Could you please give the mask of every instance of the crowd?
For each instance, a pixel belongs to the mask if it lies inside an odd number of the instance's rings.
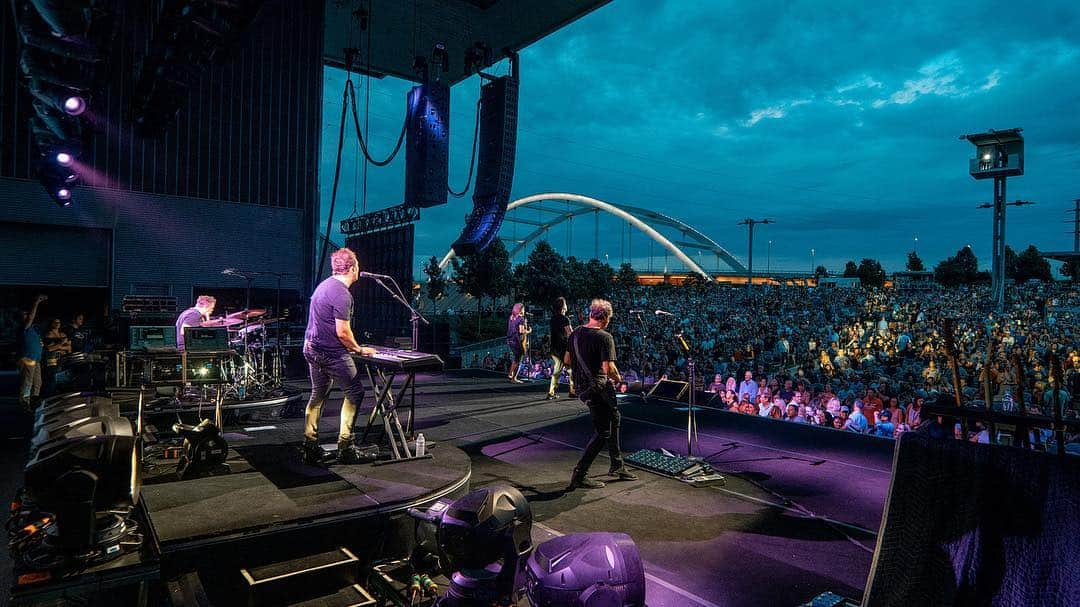
[[[688,358],[694,359],[698,388],[716,394],[710,405],[735,411],[891,438],[920,424],[922,404],[941,398],[953,399],[954,385],[959,384],[964,403],[983,404],[988,390],[994,407],[1014,411],[1018,374],[1014,354],[1024,366],[1024,405],[1030,413],[1052,414],[1055,397],[1063,404],[1065,416],[1076,418],[1080,391],[1080,292],[1073,285],[1030,282],[1010,287],[1007,307],[1000,315],[988,307],[988,287],[982,285],[909,291],[847,287],[770,286],[747,289],[662,286],[627,289],[613,295],[615,315],[609,330],[615,337],[627,391],[643,390],[661,379],[688,381]],[[540,380],[551,376],[550,360],[540,346],[522,374]],[[945,347],[943,319],[954,318],[957,372],[955,384]],[[1064,369],[1063,385],[1057,396],[1049,385],[1049,355],[1057,354]],[[491,355],[471,365],[497,368],[507,362]],[[577,325],[581,313],[570,312]]]
[[[41,398],[52,395],[55,391],[57,377],[61,370],[61,363],[66,356],[87,351],[91,346],[83,313],[76,313],[66,325],[56,316],[39,323],[39,308],[48,298],[42,295],[35,298],[31,306],[15,315],[4,314],[4,333],[12,335],[17,346],[17,365],[20,382],[19,402],[28,410],[36,406]]]

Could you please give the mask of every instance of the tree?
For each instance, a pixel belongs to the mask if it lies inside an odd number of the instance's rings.
[[[611,266],[596,259],[591,259],[586,264],[586,273],[588,280],[586,295],[587,299],[602,298],[607,297],[611,291],[613,284],[615,273]]]
[[[1034,245],[1028,245],[1030,246],[1017,256],[1017,263],[1015,279],[1020,282],[1031,280],[1053,281],[1049,262],[1045,259]]]
[[[587,297],[588,287],[588,277],[586,264],[574,256],[570,256],[566,259],[563,272],[567,282],[567,291],[565,295],[568,301],[572,304],[580,303]]]
[[[908,258],[906,264],[906,270],[913,272],[921,272],[925,271],[924,261],[919,257],[915,251],[908,252]]]
[[[1080,261],[1065,261],[1059,269],[1060,274],[1068,278],[1073,282],[1080,282]]]
[[[620,287],[626,289],[638,286],[639,282],[638,274],[630,263],[623,263],[620,267],[615,277],[615,284]]]
[[[935,281],[945,286],[954,286],[962,284],[970,284],[979,280],[978,261],[970,246],[965,246],[953,256],[939,262],[935,268],[934,275]]]
[[[438,259],[433,255],[423,269],[428,278],[427,285],[427,294],[432,303],[433,312],[432,316],[437,315],[437,301],[443,297],[446,293],[447,281],[444,270],[440,265]]]
[[[1019,267],[1018,257],[1014,249],[1007,245],[1005,246],[1005,276],[1018,281]]]
[[[522,276],[524,283],[521,287],[522,297],[526,302],[548,308],[556,297],[567,295],[568,285],[564,272],[565,259],[551,247],[547,241],[539,241],[528,256]]]
[[[868,258],[863,258],[857,268],[857,275],[862,286],[881,287],[884,285],[885,277],[885,273],[880,263],[876,260]]]
[[[857,264],[853,261],[847,261],[843,274],[843,277],[847,278],[851,278],[858,277],[858,268]]]
[[[495,240],[488,248],[481,252],[467,256],[463,259],[453,258],[454,273],[452,279],[459,289],[477,299],[478,325],[481,314],[483,297],[490,297],[494,299],[510,294],[513,284],[509,254],[501,240]]]
[[[815,277],[819,278],[828,276],[828,271],[826,267],[822,265],[818,265],[815,269],[814,273]]]

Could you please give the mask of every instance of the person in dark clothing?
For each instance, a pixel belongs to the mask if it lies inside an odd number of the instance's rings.
[[[208,320],[213,311],[216,304],[216,298],[206,295],[199,295],[196,299],[196,305],[185,310],[179,315],[175,324],[177,349],[181,351],[185,350],[184,335],[184,328],[191,326],[199,327]]]
[[[87,329],[84,325],[85,318],[83,313],[77,313],[73,318],[71,323],[64,328],[64,332],[70,340],[73,353],[87,352],[89,343],[89,333]]]
[[[56,391],[56,380],[62,358],[72,352],[71,343],[67,335],[63,332],[60,319],[56,318],[50,322],[49,329],[42,339],[44,347],[44,367],[42,371],[42,395],[46,397],[54,395]]]
[[[570,365],[580,400],[588,406],[593,422],[594,432],[573,472],[568,491],[579,487],[590,488],[602,488],[604,483],[587,477],[588,469],[606,442],[610,459],[609,473],[619,480],[636,480],[636,476],[626,470],[620,447],[620,435],[621,417],[615,395],[614,382],[623,381],[615,362],[616,358],[614,339],[606,330],[612,316],[612,307],[609,301],[597,299],[591,302],[588,324],[574,330],[569,337],[567,350],[564,359],[565,364]]]
[[[511,353],[511,363],[508,373],[509,380],[514,383],[523,383],[518,377],[519,368],[524,357],[527,343],[527,335],[531,333],[524,315],[524,305],[516,302],[513,306],[511,315],[508,321],[507,335],[506,340]]]
[[[358,261],[353,251],[343,247],[332,254],[331,261],[333,275],[321,282],[311,296],[309,308],[309,317],[304,339],[303,354],[308,363],[311,382],[311,394],[307,405],[302,453],[304,463],[313,464],[325,463],[325,454],[318,442],[318,427],[323,405],[330,392],[332,384],[336,382],[346,395],[341,406],[337,456],[339,463],[350,464],[361,463],[363,456],[353,443],[353,427],[357,413],[364,396],[364,388],[352,354],[374,355],[374,348],[360,346],[356,341],[351,326],[353,300],[349,288],[359,277]]]
[[[547,399],[551,400],[557,398],[556,392],[561,374],[564,368],[563,362],[567,347],[568,339],[573,330],[569,319],[566,315],[567,307],[565,298],[559,297],[554,302],[550,324],[550,331],[551,357],[554,364]],[[571,372],[570,383],[570,397],[574,396],[574,386],[573,377]]]

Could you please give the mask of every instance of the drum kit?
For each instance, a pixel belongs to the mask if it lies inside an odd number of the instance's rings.
[[[287,330],[272,330],[285,318],[281,317],[267,317],[265,309],[253,308],[239,311],[205,321],[203,327],[224,327],[228,330],[229,346],[236,354],[223,362],[222,374],[227,381],[225,387],[225,396],[242,400],[246,398],[269,395],[282,387],[284,376],[284,360],[287,350],[291,345]]]

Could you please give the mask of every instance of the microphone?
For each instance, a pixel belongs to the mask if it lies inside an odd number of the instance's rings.
[[[387,275],[374,273],[362,271],[359,272],[359,277],[365,278],[369,278],[386,279],[391,278]]]
[[[674,314],[673,313],[657,309],[659,310],[655,310],[654,314],[658,316],[662,315],[669,316],[674,316]]]

